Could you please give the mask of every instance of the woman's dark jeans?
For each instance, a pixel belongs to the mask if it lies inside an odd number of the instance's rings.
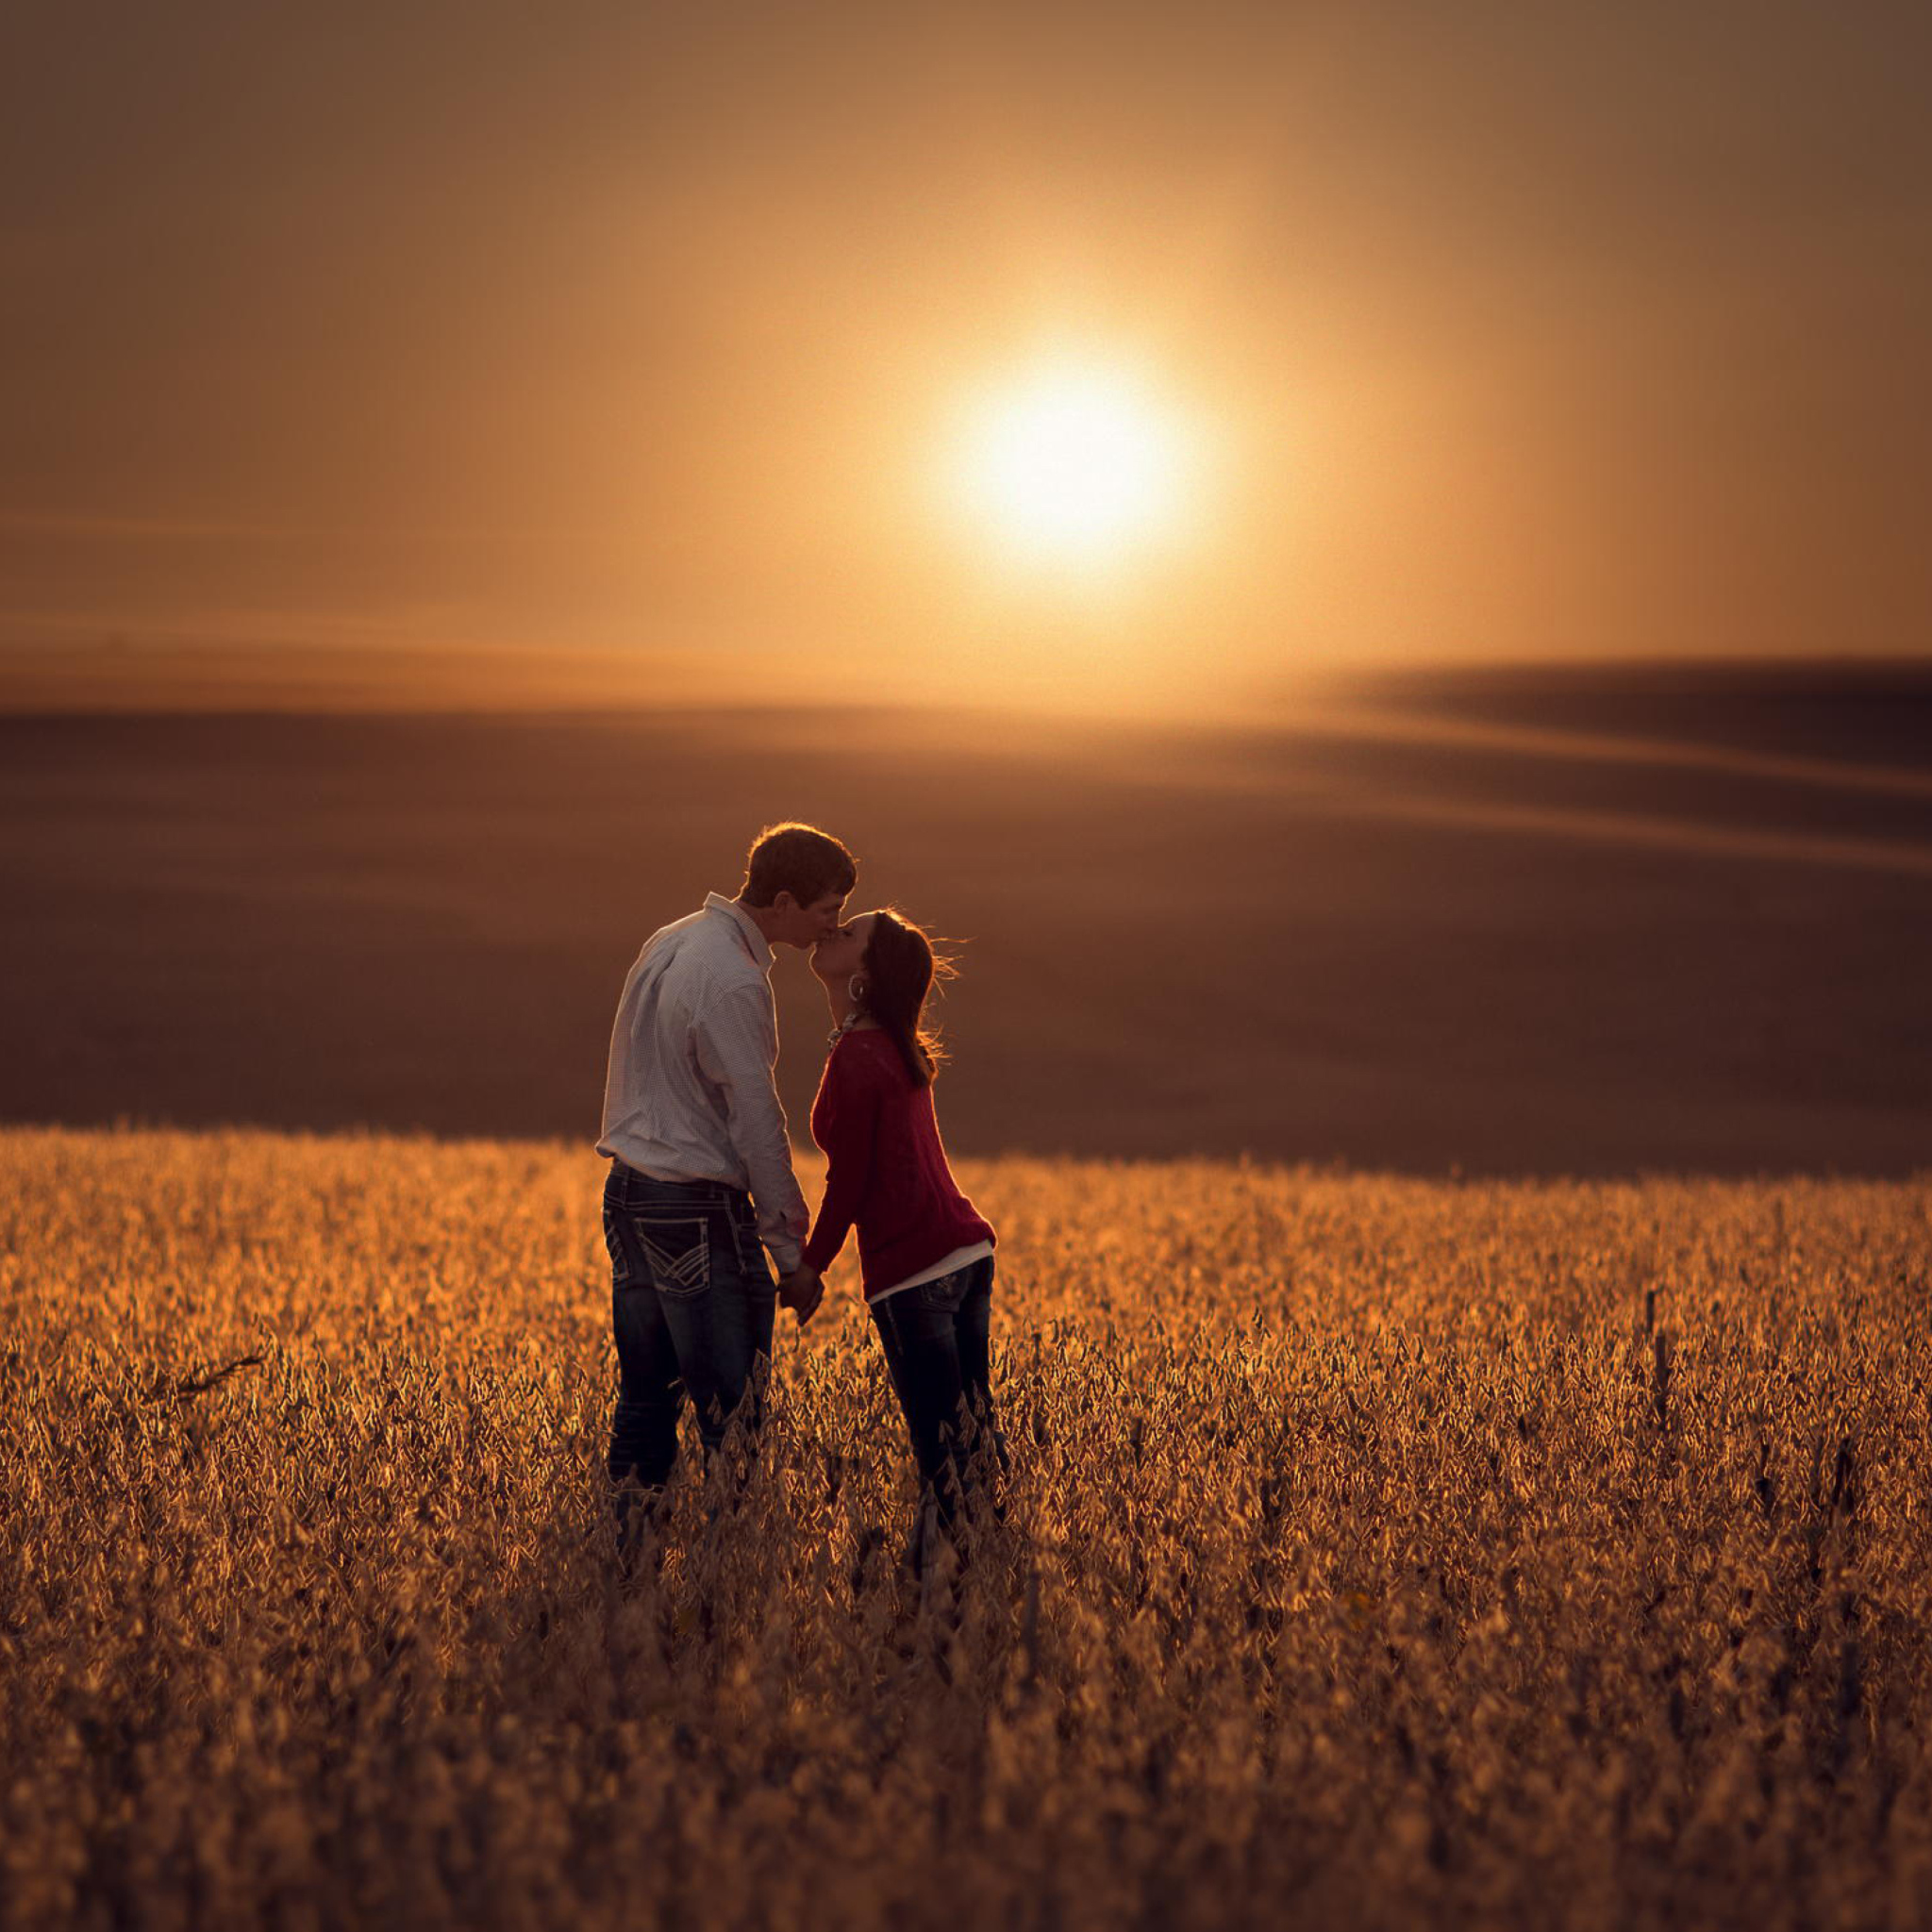
[[[604,1196],[603,1226],[612,1266],[614,1335],[621,1376],[607,1466],[617,1486],[620,1527],[630,1525],[631,1477],[648,1493],[663,1488],[676,1460],[678,1419],[687,1393],[692,1401],[708,1460],[735,1419],[742,1419],[754,1436],[762,1419],[762,1378],[772,1347],[776,1285],[758,1238],[750,1196],[723,1183],[658,1181],[613,1159]]]
[[[908,1426],[925,1491],[913,1546],[914,1567],[922,1569],[929,1553],[928,1518],[934,1518],[950,1538],[962,1513],[971,1513],[978,1499],[974,1486],[1009,1466],[990,1388],[990,1319],[994,1263],[990,1256],[928,1283],[902,1290],[871,1306],[894,1389]]]

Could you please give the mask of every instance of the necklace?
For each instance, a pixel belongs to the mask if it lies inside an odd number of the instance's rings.
[[[848,1033],[871,1024],[863,1008],[856,1008],[827,1036],[828,1045],[834,1046]]]

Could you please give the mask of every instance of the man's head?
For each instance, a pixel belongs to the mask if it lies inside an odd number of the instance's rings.
[[[838,840],[807,824],[789,823],[765,828],[750,849],[739,902],[752,914],[768,942],[806,949],[838,933],[844,902],[856,884],[857,869],[851,854]]]

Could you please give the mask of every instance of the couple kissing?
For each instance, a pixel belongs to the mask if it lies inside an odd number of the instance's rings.
[[[926,934],[890,908],[844,917],[858,867],[841,841],[807,824],[768,827],[752,845],[738,896],[710,893],[702,908],[653,933],[626,975],[610,1039],[599,1153],[610,1160],[603,1205],[619,1382],[608,1459],[622,1557],[627,1568],[676,1463],[678,1418],[689,1396],[708,1460],[735,1424],[754,1444],[764,1420],[764,1380],[781,1301],[803,1325],[821,1306],[824,1274],[856,1229],[864,1297],[911,1441],[924,1491],[910,1555],[921,1572],[941,1537],[952,1541],[989,1464],[1006,1466],[990,1390],[990,1323],[996,1235],[952,1177],[932,1103],[940,1052],[924,1016],[938,963]],[[797,1183],[774,1074],[779,1041],[770,976],[778,945],[808,950],[837,1029],[809,1119],[813,1140],[828,1158],[824,1191],[814,1218]]]

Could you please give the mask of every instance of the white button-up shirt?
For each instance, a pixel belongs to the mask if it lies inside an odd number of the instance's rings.
[[[659,930],[647,941],[625,981],[610,1041],[599,1151],[658,1179],[718,1181],[751,1192],[761,1237],[781,1274],[796,1267],[810,1219],[792,1169],[786,1118],[773,1082],[777,1055],[776,1013],[769,977],[774,956],[753,920],[733,901],[712,892],[702,909]]]

